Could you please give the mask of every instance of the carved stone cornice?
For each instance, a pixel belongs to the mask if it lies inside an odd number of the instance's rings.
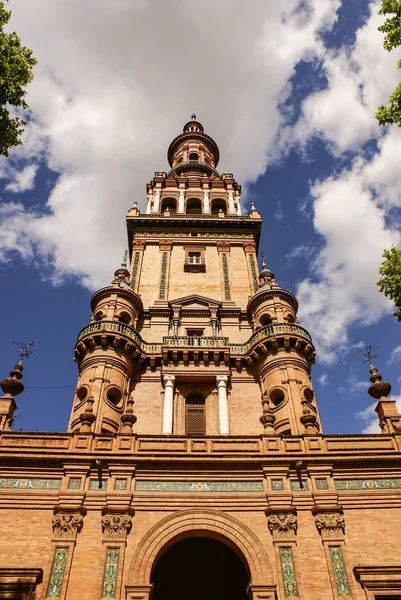
[[[295,537],[297,532],[297,518],[295,509],[292,507],[270,507],[265,510],[266,517],[268,517],[267,521],[269,530],[273,536],[273,539],[291,539]]]
[[[135,511],[131,508],[123,508],[125,509],[118,508],[114,509],[109,507],[102,510],[102,530],[105,539],[125,540],[132,527],[132,517]]]
[[[83,518],[86,513],[86,509],[82,507],[75,508],[71,507],[55,507],[52,522],[53,533],[55,538],[59,538],[75,540],[77,535],[82,528],[83,524]]]
[[[342,506],[317,506],[312,509],[312,513],[315,517],[316,526],[323,539],[331,539],[333,538],[338,539],[344,537],[345,529],[345,520],[343,514]]]
[[[252,241],[248,241],[250,242],[244,242],[243,244],[243,248],[245,253],[256,253],[256,243]]]
[[[217,241],[216,244],[218,252],[229,252],[230,250],[230,242],[226,241]]]
[[[163,239],[159,241],[159,247],[160,251],[171,251],[172,249],[173,244],[172,240],[167,239]]]
[[[146,244],[146,240],[140,239],[133,239],[132,244],[132,250],[137,250],[141,251],[145,250]]]

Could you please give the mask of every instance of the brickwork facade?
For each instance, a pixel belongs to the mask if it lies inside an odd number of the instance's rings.
[[[240,557],[249,581],[243,593],[253,600],[317,599],[321,600],[401,598],[401,542],[394,529],[401,515],[401,438],[399,416],[377,371],[371,366],[372,382],[378,397],[378,415],[384,433],[377,435],[331,436],[322,433],[311,377],[314,349],[309,333],[298,323],[296,297],[279,287],[272,272],[257,260],[261,218],[253,205],[248,216],[241,213],[241,188],[230,173],[218,174],[219,149],[194,117],[169,147],[170,173],[158,172],[147,187],[148,201],[145,215],[134,205],[127,218],[131,268],[118,268],[111,285],[93,294],[91,322],[79,333],[74,353],[79,375],[67,433],[55,434],[18,432],[11,430],[16,395],[23,390],[19,365],[1,384],[5,394],[0,400],[0,598],[91,600],[110,599],[151,600],[155,567],[162,556],[181,539],[206,538],[222,542]],[[212,581],[209,596],[214,600]]]

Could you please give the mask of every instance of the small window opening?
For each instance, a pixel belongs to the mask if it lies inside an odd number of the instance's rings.
[[[192,395],[186,399],[186,435],[195,436],[200,436],[205,435],[206,431],[205,406],[205,399],[200,395]]]
[[[223,199],[215,199],[213,200],[212,201],[212,214],[214,215],[218,215],[219,213],[220,212],[224,212],[222,213],[227,214],[227,205],[225,200]]]
[[[193,152],[189,154],[189,160],[192,161],[198,161],[199,159],[199,155],[196,153]]]
[[[283,403],[285,398],[283,390],[282,390],[278,388],[274,389],[270,392],[269,397],[271,401],[276,407],[282,404]]]
[[[131,319],[130,315],[126,312],[122,312],[119,316],[118,318],[119,322],[123,323],[124,324],[129,325],[131,321]]]
[[[122,392],[119,388],[115,387],[111,387],[107,390],[106,395],[107,399],[114,405],[117,406],[119,403],[122,397]]]

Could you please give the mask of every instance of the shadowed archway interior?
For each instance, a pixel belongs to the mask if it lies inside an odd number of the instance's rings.
[[[249,600],[246,591],[249,582],[249,578],[243,563],[234,551],[225,544],[210,538],[198,537],[191,537],[178,542],[166,550],[157,561],[152,574],[153,593],[150,600]]]

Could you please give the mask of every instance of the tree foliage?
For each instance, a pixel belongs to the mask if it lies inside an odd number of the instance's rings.
[[[383,45],[385,49],[389,52],[401,45],[401,0],[382,0],[382,5],[378,14],[387,15],[392,15],[387,17],[383,25],[377,29],[385,34]],[[380,125],[392,124],[396,124],[401,128],[401,81],[389,98],[389,107],[380,106],[376,114],[376,118]],[[401,69],[401,59],[398,63],[398,68]]]
[[[21,144],[20,136],[24,130],[26,122],[17,116],[11,116],[10,107],[19,107],[26,110],[28,106],[24,99],[26,92],[25,88],[33,77],[32,69],[37,62],[32,55],[32,50],[21,45],[21,40],[15,32],[4,33],[4,26],[8,23],[11,13],[5,9],[4,2],[0,0],[0,155],[8,156],[10,148]]]
[[[401,249],[392,246],[390,250],[384,250],[383,256],[384,260],[380,269],[379,270],[381,277],[377,283],[379,290],[392,300],[397,310],[394,314],[398,321],[401,321]]]

